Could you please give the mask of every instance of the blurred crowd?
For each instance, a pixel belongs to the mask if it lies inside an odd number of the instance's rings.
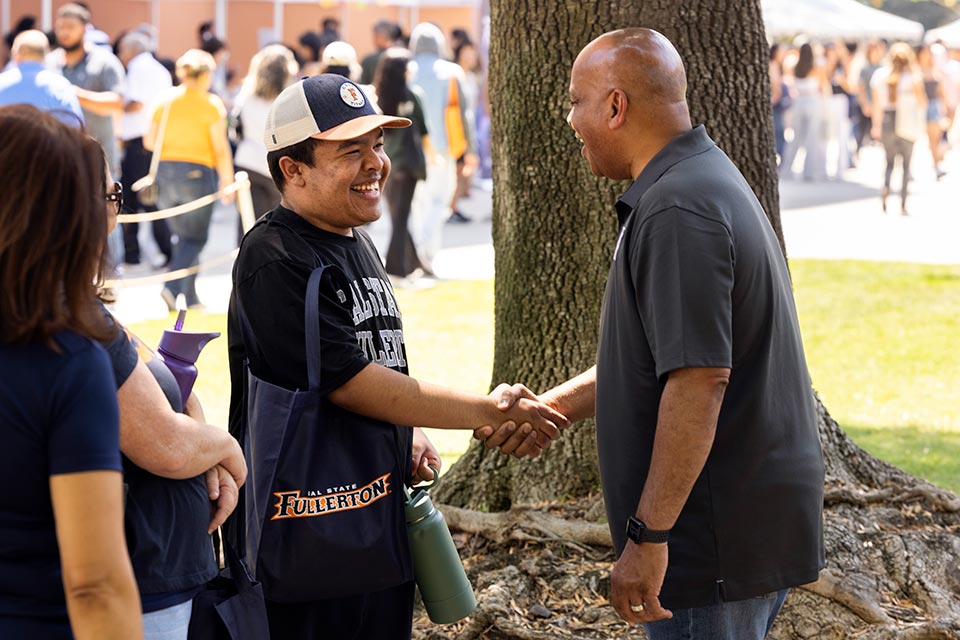
[[[861,148],[876,143],[882,146],[885,157],[881,206],[886,213],[895,169],[899,172],[900,213],[907,215],[908,184],[912,175],[911,161],[915,143],[928,144],[933,162],[930,170],[938,181],[944,176],[943,157],[949,150],[960,97],[960,50],[950,50],[940,42],[915,46],[903,42],[891,43],[877,40],[855,44],[840,41],[821,44],[798,38],[790,46],[775,42],[770,49],[771,98],[777,151],[781,177],[788,180],[799,175],[806,181],[841,180],[847,170],[857,165]]]
[[[386,199],[393,228],[386,259],[387,269],[399,287],[433,275],[433,260],[440,247],[444,224],[470,222],[458,205],[477,184],[491,188],[488,106],[479,40],[460,27],[446,34],[434,24],[422,23],[405,33],[399,24],[381,20],[372,26],[370,54],[359,59],[356,46],[341,39],[338,20],[324,19],[317,31],[305,31],[294,44],[272,43],[254,55],[242,77],[231,64],[229,45],[216,36],[211,21],[198,25],[196,46],[173,60],[156,55],[157,31],[150,25],[136,25],[112,38],[97,28],[89,7],[81,2],[60,6],[51,33],[36,30],[36,19],[25,15],[5,37],[8,53],[0,79],[0,105],[29,103],[85,130],[104,146],[111,170],[123,187],[123,213],[148,213],[186,204],[232,185],[237,170],[247,172],[255,214],[259,217],[279,204],[280,196],[268,171],[263,136],[267,111],[280,91],[301,78],[322,73],[336,73],[359,83],[383,113],[411,118],[416,125],[408,130],[386,132],[385,144],[394,167]],[[188,308],[202,305],[194,286],[201,252],[207,243],[215,201],[184,214],[149,222],[156,251],[149,268],[186,275],[166,282],[160,296],[172,311],[181,295]],[[146,261],[138,222],[123,223],[110,239],[114,274]],[[223,196],[224,205],[233,200],[233,193]]]

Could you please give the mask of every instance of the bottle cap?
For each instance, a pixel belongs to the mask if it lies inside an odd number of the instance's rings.
[[[220,336],[220,332],[187,332],[165,329],[158,345],[158,349],[162,354],[171,356],[188,363],[195,363],[201,351],[208,342]]]
[[[430,516],[436,510],[429,495],[425,490],[416,490],[413,494],[408,497],[405,508],[405,518],[408,525],[418,522]]]

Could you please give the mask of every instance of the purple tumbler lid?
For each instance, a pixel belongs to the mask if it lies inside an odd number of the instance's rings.
[[[188,332],[165,329],[158,345],[158,350],[165,355],[169,355],[188,363],[195,363],[201,351],[208,342],[220,336],[221,332]]]

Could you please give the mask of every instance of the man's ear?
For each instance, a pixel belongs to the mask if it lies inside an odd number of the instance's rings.
[[[611,92],[609,100],[610,115],[608,125],[611,130],[616,129],[622,126],[626,123],[626,116],[628,104],[628,99],[625,93],[619,89],[615,89]]]
[[[300,164],[288,156],[282,156],[278,162],[279,167],[284,177],[286,183],[290,183],[296,185],[300,185],[303,181]]]

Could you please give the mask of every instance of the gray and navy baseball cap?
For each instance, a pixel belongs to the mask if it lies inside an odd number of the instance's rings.
[[[286,88],[275,100],[267,116],[264,138],[265,145],[268,152],[289,147],[309,138],[324,140],[349,140],[363,135],[377,128],[401,128],[410,126],[411,121],[406,118],[380,115],[360,87],[342,76],[334,74],[322,74],[306,78]]]

